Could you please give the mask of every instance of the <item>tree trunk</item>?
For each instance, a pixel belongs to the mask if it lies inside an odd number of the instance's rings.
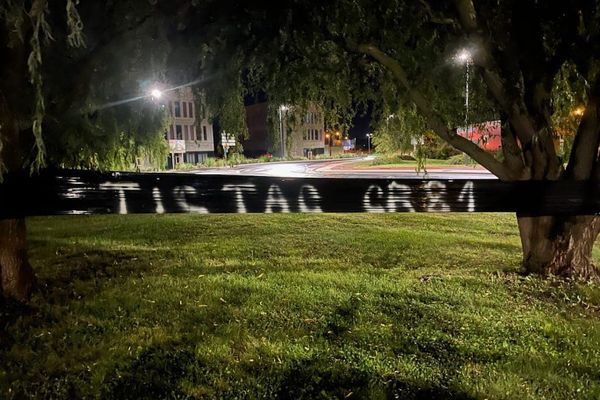
[[[545,276],[554,275],[571,278],[590,279],[600,279],[600,273],[593,263],[592,254],[594,243],[600,231],[600,217],[594,216],[546,216],[534,217],[517,215],[518,223],[523,249],[523,272],[528,273],[537,273]]]
[[[29,298],[35,283],[35,276],[32,268],[28,261],[27,254],[26,226],[24,219],[13,219],[11,220],[0,220],[0,268],[1,290],[2,295],[6,298],[12,298],[25,303]]]

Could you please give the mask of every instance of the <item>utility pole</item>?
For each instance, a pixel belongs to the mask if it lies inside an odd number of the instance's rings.
[[[470,52],[466,49],[463,49],[456,57],[457,61],[462,64],[465,63],[465,139],[471,140],[469,129],[469,79],[470,65],[472,61],[472,57]],[[464,164],[467,165],[468,163],[468,155],[464,152]]]
[[[279,110],[278,108],[279,113],[280,133],[280,154],[281,158],[285,158],[285,133],[283,117],[283,113],[288,110],[288,107],[284,105],[280,105]]]

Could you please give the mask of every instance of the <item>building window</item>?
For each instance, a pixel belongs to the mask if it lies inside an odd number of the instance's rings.
[[[184,125],[184,136],[185,140],[190,140],[189,133],[189,127],[188,125]]]
[[[174,103],[174,107],[175,117],[181,117],[181,106],[179,101],[175,101]]]
[[[187,116],[187,102],[182,102],[183,112],[183,117],[186,118]]]
[[[319,130],[311,128],[310,129],[306,129],[304,132],[304,137],[303,135],[304,140],[308,140],[313,141],[319,140]]]
[[[202,126],[203,138],[205,140],[207,140],[207,131],[206,126]]]
[[[173,140],[175,138],[174,135],[174,130],[173,125],[170,125],[169,128],[169,139]]]
[[[304,118],[304,122],[307,124],[316,124],[318,121],[318,117],[317,113],[313,112],[307,112],[307,113]]]
[[[308,124],[313,124],[314,122],[314,113],[308,111],[305,117],[305,123]]]
[[[181,140],[183,139],[182,130],[182,126],[180,125],[176,125],[175,132],[176,130],[176,138],[177,140]]]
[[[188,105],[188,114],[189,118],[193,118],[193,102],[189,102]]]

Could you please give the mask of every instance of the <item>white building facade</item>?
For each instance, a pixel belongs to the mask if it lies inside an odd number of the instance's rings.
[[[170,152],[167,162],[169,168],[173,168],[182,163],[195,164],[200,163],[209,157],[214,157],[215,145],[214,147],[213,125],[209,122],[207,118],[202,118],[196,107],[192,90],[189,87],[185,87],[168,93],[166,107],[167,105],[171,118],[171,123],[166,134]]]
[[[287,149],[286,154],[289,150],[288,156],[295,157],[312,157],[325,154],[324,136],[324,120],[322,115],[316,107],[310,107],[308,111],[302,116],[301,123],[293,128],[291,134],[283,139],[290,141],[286,145]]]

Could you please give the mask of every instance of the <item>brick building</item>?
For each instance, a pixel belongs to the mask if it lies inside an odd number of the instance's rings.
[[[287,107],[279,110],[280,123],[276,125],[276,132],[271,132],[267,122],[268,104],[264,102],[246,107],[246,120],[249,132],[249,138],[242,141],[244,154],[249,157],[256,157],[267,153],[271,153],[277,156],[298,157],[314,156],[325,153],[324,132],[324,121],[322,115],[315,107],[311,107],[301,118],[300,123],[293,127],[290,134],[287,129],[290,122],[290,111]]]

